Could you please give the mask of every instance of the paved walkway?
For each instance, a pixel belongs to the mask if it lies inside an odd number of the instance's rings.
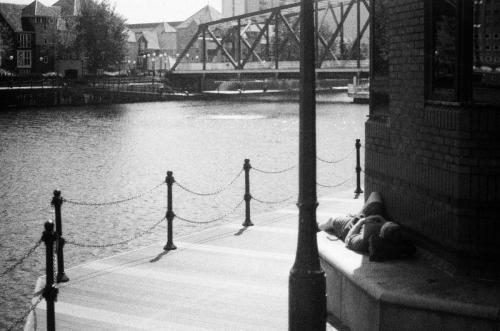
[[[165,253],[162,248],[165,243],[159,243],[140,249],[90,263],[67,270],[70,282],[60,286],[59,296],[56,305],[56,329],[61,330],[281,330],[288,330],[288,276],[295,257],[297,234],[298,212],[296,205],[290,205],[278,211],[252,217],[255,227],[241,228],[241,218],[189,236],[173,239],[179,249]],[[362,203],[361,199],[353,200],[353,194],[346,192],[342,197],[321,199],[317,215],[319,220],[332,214],[358,211]],[[45,301],[37,307],[37,330],[45,330]],[[33,318],[26,328],[33,329]],[[44,281],[41,277],[37,286],[42,287]],[[330,325],[327,330],[338,330]]]

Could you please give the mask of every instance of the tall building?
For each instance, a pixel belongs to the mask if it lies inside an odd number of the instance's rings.
[[[222,13],[223,17],[230,17],[244,14],[261,10],[268,9],[274,7],[285,5],[285,4],[297,2],[296,0],[222,0]]]

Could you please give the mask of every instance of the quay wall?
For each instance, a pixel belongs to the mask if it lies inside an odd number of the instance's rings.
[[[140,102],[159,101],[164,99],[160,93],[154,93],[127,91],[115,91],[99,89],[85,88],[66,88],[63,87],[59,88],[6,89],[0,91],[0,109],[3,110],[14,108],[41,107],[49,107],[75,105],[73,106],[94,104],[131,103]]]

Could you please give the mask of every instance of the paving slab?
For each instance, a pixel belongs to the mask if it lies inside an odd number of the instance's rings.
[[[174,238],[174,243],[179,249],[167,252],[163,251],[164,242],[78,266],[67,270],[71,282],[60,284],[56,309],[56,326],[58,330],[288,330],[288,279],[290,270],[295,258],[297,237],[298,209],[294,204],[273,212],[254,216],[252,220],[256,226],[242,228],[240,219],[179,238]],[[319,214],[356,212],[362,201],[352,201],[352,194],[344,193],[341,198],[335,197],[320,200]],[[43,300],[36,310],[36,329],[46,330],[46,306]],[[35,326],[35,319],[33,313],[24,329],[33,330]],[[38,290],[44,287],[44,277],[38,280]],[[333,326],[328,324],[328,330],[338,330]]]

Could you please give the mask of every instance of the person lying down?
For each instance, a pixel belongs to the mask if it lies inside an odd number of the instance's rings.
[[[317,225],[319,230],[328,232],[333,234],[345,243],[347,248],[364,254],[368,253],[371,261],[380,261],[414,256],[416,251],[415,247],[405,236],[400,225],[394,222],[386,220],[384,216],[384,207],[381,195],[376,192],[372,192],[362,209],[358,214],[335,217],[330,218],[326,221]]]

